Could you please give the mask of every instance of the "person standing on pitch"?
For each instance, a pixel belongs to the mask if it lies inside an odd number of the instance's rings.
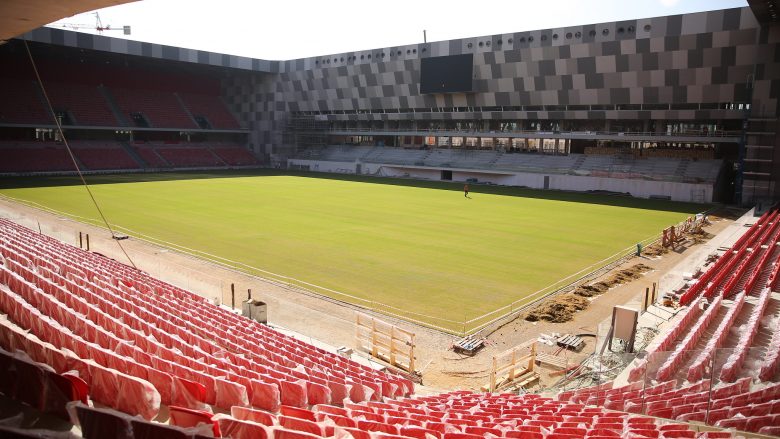
[[[464,186],[464,197],[469,198],[468,193],[469,195],[469,186],[467,182]]]

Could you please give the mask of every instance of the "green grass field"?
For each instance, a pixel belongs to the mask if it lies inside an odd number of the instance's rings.
[[[133,232],[194,249],[352,295],[432,317],[416,317],[454,331],[461,331],[461,323],[505,306],[639,242],[707,206],[616,197],[478,186],[472,188],[471,199],[465,199],[459,184],[269,173],[232,173],[88,176],[91,187],[110,222]],[[99,218],[84,188],[73,178],[0,179],[0,194],[94,220]]]

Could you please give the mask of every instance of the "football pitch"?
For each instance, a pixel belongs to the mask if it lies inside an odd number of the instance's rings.
[[[580,194],[472,185],[470,197],[465,199],[461,184],[338,176],[255,171],[94,176],[86,177],[108,220],[130,236],[138,234],[309,283],[315,292],[389,312],[455,332],[480,324],[480,317],[510,305],[519,307],[535,293],[660,233],[661,230],[708,206],[602,195]],[[84,188],[72,177],[37,177],[0,180],[0,195],[84,218],[88,222],[99,225],[99,217]]]

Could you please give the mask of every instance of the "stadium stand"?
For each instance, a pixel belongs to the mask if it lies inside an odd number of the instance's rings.
[[[136,143],[132,145],[134,149],[139,155],[146,163],[149,168],[155,169],[164,168],[168,168],[173,166],[157,153],[154,147],[142,144]]]
[[[490,150],[437,149],[426,150],[385,147],[355,146],[328,146],[321,150],[307,149],[298,154],[296,158],[340,162],[353,162],[357,160],[367,163],[445,168],[514,171],[519,172],[567,174],[586,176],[702,183],[700,182],[716,183],[722,167],[722,160],[710,159],[693,160],[658,157],[625,157],[617,155],[596,155],[582,154],[552,155],[529,153],[506,153]]]
[[[140,169],[140,165],[128,154],[120,144],[116,142],[96,141],[76,141],[69,143],[73,150],[74,154],[81,163],[89,170],[108,170],[131,169]]]
[[[228,145],[216,145],[211,147],[211,151],[225,163],[230,166],[242,166],[257,165],[259,163],[255,156],[250,153],[246,148]]]
[[[198,128],[195,123],[185,110],[172,92],[163,92],[155,90],[148,90],[136,88],[132,89],[112,87],[110,91],[123,115],[130,121],[137,121],[136,124],[148,123],[150,127],[167,128]],[[143,121],[138,121],[139,115],[143,115]]]
[[[92,399],[111,408],[147,419],[154,418],[163,404],[203,410],[207,404],[222,408],[251,405],[276,412],[281,404],[299,407],[349,399],[356,402],[411,394],[413,383],[403,378],[385,374],[281,334],[256,322],[239,317],[194,294],[157,280],[135,269],[69,246],[1,219],[0,250],[0,309],[9,316],[0,322],[3,326],[2,348],[9,350],[21,349],[37,361],[45,362],[59,372],[74,370],[90,385]]]
[[[286,336],[256,322],[238,316],[193,293],[172,286],[115,261],[70,246],[0,218],[0,310],[7,315],[0,319],[0,367],[9,368],[6,352],[25,351],[33,361],[44,363],[49,377],[69,376],[65,400],[38,397],[37,401],[56,401],[52,408],[62,414],[65,401],[75,420],[85,437],[217,437],[310,438],[317,437],[474,439],[492,437],[543,439],[612,438],[630,436],[661,438],[731,438],[730,432],[697,433],[691,425],[585,405],[601,402],[586,389],[557,399],[537,395],[487,394],[464,391],[413,397],[413,384],[405,378],[380,372]],[[740,394],[747,389],[743,378],[718,396]],[[163,404],[169,407],[170,425],[153,422]],[[667,386],[658,394],[668,399],[671,392],[702,392],[705,386],[680,390]],[[87,396],[107,408],[90,407],[85,400]],[[750,428],[773,425],[751,420]],[[612,395],[604,386],[595,392]],[[213,415],[213,408],[229,413]],[[23,354],[14,355],[32,365]]]
[[[771,433],[780,422],[780,382],[777,378],[779,332],[774,324],[767,328],[776,317],[777,306],[773,305],[773,313],[767,313],[777,291],[780,268],[780,211],[775,209],[766,213],[717,260],[681,296],[680,302],[687,306],[670,327],[648,347],[648,356],[628,369],[628,385],[612,388],[612,383],[562,393],[557,396],[560,401],[601,405],[607,408],[684,421],[697,421],[720,427],[756,432]],[[762,330],[765,335],[757,337]]]
[[[72,125],[89,126],[105,126],[116,127],[121,125],[114,116],[105,98],[100,92],[96,86],[73,83],[49,82],[45,84],[47,93],[55,111],[67,112]]]
[[[0,144],[0,153],[3,159],[0,162],[0,172],[42,172],[73,171],[73,164],[64,147],[52,142],[14,141],[2,141]]]
[[[155,148],[156,153],[173,167],[216,167],[224,166],[227,164],[223,161],[208,148],[204,147],[170,146],[160,146]]]
[[[229,144],[207,145],[184,146],[177,144],[168,145],[160,143],[132,144],[133,151],[146,163],[139,163],[125,148],[119,141],[75,140],[69,143],[82,170],[132,170],[144,168],[184,168],[201,167],[222,168],[230,166],[257,166],[260,162],[244,147]],[[39,172],[56,172],[73,171],[73,164],[63,144],[54,142],[28,141],[0,141],[0,151],[4,157],[0,165],[0,172],[16,173]]]
[[[413,386],[408,380],[377,372],[278,333],[251,320],[242,319],[200,297],[108,259],[66,245],[5,220],[0,220],[0,310],[8,316],[0,320],[0,349],[22,351],[53,369],[52,373],[82,378],[67,394],[81,402],[86,388],[92,399],[119,412],[76,405],[77,417],[87,437],[98,437],[122,424],[124,431],[173,431],[191,438],[199,419],[227,437],[311,437],[332,437],[339,431],[366,438],[380,434],[419,438],[474,439],[491,435],[501,437],[570,439],[633,436],[666,438],[687,437],[731,437],[729,432],[696,434],[689,425],[640,416],[647,415],[686,421],[706,421],[717,426],[742,430],[771,432],[780,416],[780,384],[751,386],[752,369],[742,378],[735,373],[744,361],[743,350],[734,350],[721,372],[722,385],[713,386],[707,378],[677,386],[678,378],[662,380],[663,368],[657,371],[660,384],[644,387],[641,381],[614,389],[611,384],[561,393],[554,399],[536,395],[486,394],[455,392],[426,397],[409,398]],[[738,254],[741,248],[756,249],[742,276],[748,289],[738,293],[733,303],[745,303],[745,296],[759,296],[739,343],[747,345],[768,303],[771,290],[762,286],[777,286],[779,218],[777,210],[763,216],[729,253]],[[699,334],[717,315],[721,320],[719,334],[728,332],[738,308],[734,305],[721,317],[724,299],[736,290],[709,284],[697,300],[707,296],[709,290],[719,291],[705,312],[694,305],[658,344],[682,352],[688,341],[674,342],[685,328],[695,327],[688,334]],[[159,412],[160,404],[172,406],[172,424],[182,429],[130,418],[138,414],[149,421]],[[231,415],[211,416],[209,406],[231,411]],[[777,367],[776,350],[773,358],[768,351],[764,364]],[[694,367],[686,368],[679,362],[674,366],[690,374]],[[7,367],[6,354],[0,367]]]
[[[4,96],[0,101],[0,123],[21,124],[52,123],[51,119],[44,107],[42,97],[38,95],[37,86],[33,81],[7,78],[0,78],[0,96]]]
[[[213,129],[240,129],[240,126],[235,117],[228,111],[226,106],[218,96],[187,93],[179,93],[179,96],[186,107],[193,116],[201,116],[206,118]]]

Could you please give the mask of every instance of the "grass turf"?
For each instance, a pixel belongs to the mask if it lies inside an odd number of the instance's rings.
[[[525,189],[472,186],[471,199],[465,198],[459,184],[264,172],[244,173],[227,172],[98,176],[88,178],[109,222],[145,235],[337,290],[354,296],[434,317],[421,319],[458,332],[463,325],[437,320],[463,321],[496,310],[655,234],[706,206],[610,196],[539,191]],[[97,221],[98,215],[85,190],[71,177],[0,180],[0,194]]]

